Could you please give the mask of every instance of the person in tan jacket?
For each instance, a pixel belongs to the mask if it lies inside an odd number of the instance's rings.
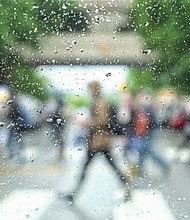
[[[124,184],[126,189],[129,187],[128,183],[128,179],[120,172],[113,160],[113,158],[110,153],[110,151],[112,143],[112,139],[113,135],[109,129],[108,127],[109,111],[109,106],[101,91],[101,86],[99,82],[97,81],[92,81],[88,83],[88,88],[91,93],[92,97],[92,103],[90,109],[91,115],[90,119],[84,122],[84,126],[88,126],[87,127],[89,131],[88,138],[88,148],[87,159],[84,166],[80,179],[76,188],[75,192],[66,196],[69,201],[72,202],[76,195],[79,191],[82,183],[85,179],[88,167],[91,162],[94,155],[99,154],[104,154],[110,164],[111,165],[118,176]],[[126,194],[126,199],[130,198],[129,191],[127,189]]]

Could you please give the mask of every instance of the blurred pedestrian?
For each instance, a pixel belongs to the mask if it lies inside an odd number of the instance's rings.
[[[189,148],[190,134],[190,106],[189,101],[190,103],[190,97],[186,97],[186,99],[182,102],[181,100],[181,114],[178,114],[178,121],[176,122],[180,123],[182,119],[185,123],[183,124],[185,125],[180,127],[182,132],[182,141],[179,146],[179,150],[187,149]],[[183,125],[182,122],[181,125]]]
[[[84,127],[85,125],[88,129],[89,133],[88,134],[88,138],[87,159],[85,163],[83,168],[81,177],[80,178],[77,186],[73,193],[66,196],[70,201],[74,201],[73,200],[79,191],[81,186],[85,179],[87,172],[87,170],[94,156],[98,154],[104,154],[107,159],[109,163],[120,179],[123,183],[125,187],[126,193],[125,198],[128,199],[130,195],[129,190],[128,180],[120,171],[116,165],[112,156],[111,155],[110,151],[112,143],[112,135],[108,127],[109,110],[109,106],[102,93],[100,83],[97,81],[92,81],[88,83],[88,88],[92,96],[92,102],[90,108],[91,115],[90,119],[84,122]]]
[[[156,164],[162,168],[163,172],[168,172],[170,168],[168,164],[161,156],[156,153],[152,146],[153,142],[154,135],[154,131],[156,127],[156,122],[153,108],[151,104],[151,96],[144,90],[139,90],[135,96],[134,105],[132,109],[131,121],[130,123],[131,131],[129,135],[129,140],[128,145],[127,147],[131,149],[136,150],[138,154],[138,158],[139,158],[137,163],[140,175],[144,173],[144,165],[145,161],[147,158],[151,158]]]
[[[66,125],[66,120],[64,114],[65,102],[64,104],[63,98],[63,94],[62,92],[57,90],[58,91],[55,91],[53,98],[54,104],[54,108],[53,112],[50,113],[47,120],[49,123],[51,129],[52,137],[53,141],[54,139],[54,145],[58,150],[58,156],[59,160],[61,160],[63,159],[64,149],[64,129]]]
[[[14,94],[11,88],[7,86],[1,84],[0,88],[0,92],[4,99],[3,98],[4,119],[5,123],[7,126],[7,136],[8,136],[6,145],[9,159],[11,159],[15,157],[17,165],[18,164],[23,164],[25,159],[24,160],[23,151],[23,133],[30,124],[30,121],[28,115],[20,105],[18,101],[17,102],[16,94]]]

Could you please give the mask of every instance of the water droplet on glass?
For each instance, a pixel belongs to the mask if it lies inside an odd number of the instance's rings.
[[[104,76],[109,77],[111,76],[111,72],[108,73]]]
[[[0,122],[0,127],[3,127],[5,123],[4,122]]]
[[[49,123],[53,121],[53,119],[52,118],[48,118],[47,121]]]
[[[11,99],[7,101],[7,104],[10,105],[13,103],[13,99]]]
[[[62,119],[58,119],[56,120],[59,125],[62,121]]]
[[[142,54],[146,54],[149,55],[151,52],[151,50],[149,49],[145,50],[144,51],[143,49]]]
[[[48,131],[44,131],[44,134],[47,135],[49,134]]]
[[[78,42],[75,40],[73,40],[72,43],[74,45]]]

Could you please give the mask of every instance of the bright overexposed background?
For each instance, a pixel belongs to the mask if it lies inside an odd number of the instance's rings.
[[[127,66],[111,65],[104,65],[99,66],[95,65],[81,66],[76,66],[66,65],[62,66],[56,65],[51,66],[39,66],[36,70],[39,75],[45,77],[50,83],[49,87],[54,87],[65,92],[77,94],[86,93],[87,91],[87,83],[91,80],[97,80],[101,82],[103,89],[105,93],[116,92],[121,84],[126,78],[128,71]]]

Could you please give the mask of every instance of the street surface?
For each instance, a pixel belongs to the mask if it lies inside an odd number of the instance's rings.
[[[50,220],[60,220],[64,219],[75,220],[97,220],[114,219],[112,220],[150,219],[175,220],[190,219],[190,195],[189,190],[190,176],[189,172],[190,166],[188,162],[189,158],[189,151],[179,152],[177,147],[181,140],[181,133],[176,131],[174,132],[163,129],[155,132],[154,148],[171,164],[171,172],[167,175],[163,175],[159,169],[151,161],[147,160],[146,167],[147,176],[143,178],[134,178],[133,186],[134,186],[132,201],[125,203],[122,198],[122,184],[104,157],[100,155],[96,156],[93,162],[90,166],[84,185],[78,195],[74,205],[70,204],[67,200],[58,196],[59,193],[69,193],[74,189],[86,156],[86,146],[74,146],[73,137],[75,130],[69,125],[64,135],[66,139],[66,147],[63,161],[58,161],[57,150],[50,138],[50,128],[44,127],[39,130],[29,132],[24,136],[25,149],[23,153],[25,155],[27,162],[24,166],[16,166],[13,161],[8,161],[4,156],[5,154],[1,148],[0,171],[0,220],[19,220],[24,219],[39,220],[43,219]],[[112,154],[123,171],[127,171],[126,162],[122,155],[123,151],[120,146],[121,140],[118,138],[114,141]]]

